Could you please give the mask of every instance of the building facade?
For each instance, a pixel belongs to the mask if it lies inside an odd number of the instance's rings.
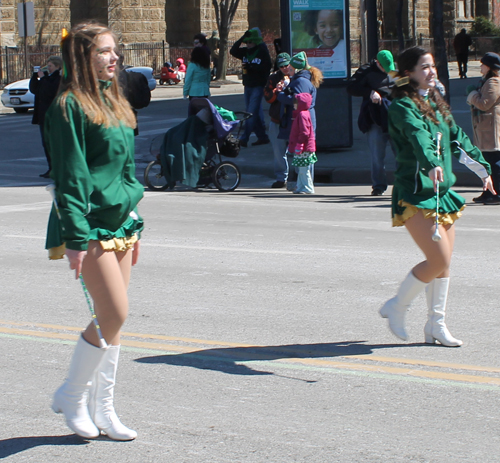
[[[27,39],[28,45],[53,45],[59,43],[61,30],[86,19],[95,19],[110,26],[118,35],[122,43],[144,43],[165,41],[173,46],[190,45],[194,35],[200,31],[209,34],[216,29],[215,16],[212,0],[31,0],[34,2],[36,35]],[[230,40],[237,39],[247,28],[258,26],[267,40],[280,36],[280,0],[241,0],[232,27]],[[444,0],[445,30],[447,36],[452,36],[462,28],[468,28],[476,16],[485,16],[499,25],[500,20],[500,2],[493,0]],[[432,38],[432,0],[403,0],[401,22],[405,37],[415,43],[419,38]],[[0,47],[19,47],[24,43],[18,36],[17,5],[21,0],[0,0]],[[349,4],[350,20],[351,54],[354,61],[361,59],[366,28],[366,14],[363,0],[351,0]],[[377,0],[380,40],[397,39],[396,0]]]

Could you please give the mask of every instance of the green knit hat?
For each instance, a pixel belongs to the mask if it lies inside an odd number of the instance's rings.
[[[258,30],[254,29],[250,29],[245,33],[245,37],[243,41],[245,43],[253,43],[257,45],[261,43],[263,41],[261,35],[260,35]]]
[[[310,67],[307,61],[307,57],[306,53],[302,51],[293,56],[290,62],[290,65],[294,68],[299,71],[305,69],[309,69]]]

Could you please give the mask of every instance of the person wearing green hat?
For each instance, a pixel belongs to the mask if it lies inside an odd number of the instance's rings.
[[[276,181],[272,184],[271,188],[285,188],[287,183],[288,173],[288,162],[286,152],[286,140],[278,138],[280,125],[281,105],[277,98],[277,88],[278,84],[286,86],[290,83],[290,76],[293,76],[294,70],[290,65],[291,56],[286,52],[278,54],[276,61],[276,71],[270,75],[266,86],[264,90],[264,96],[266,100],[270,105],[269,110],[269,115],[271,120],[269,124],[269,136],[273,150],[274,158],[274,170]]]
[[[260,145],[269,143],[270,141],[266,131],[262,106],[262,100],[264,91],[271,69],[272,64],[268,49],[261,36],[260,32],[256,27],[246,31],[242,37],[234,43],[230,50],[230,54],[236,58],[242,60],[244,93],[246,110],[254,115],[245,122],[244,134],[240,139],[240,146],[246,147],[248,143],[251,133],[255,132],[258,140],[252,145]],[[247,47],[240,47],[244,42]]]
[[[317,89],[323,81],[323,77],[322,72],[317,68],[308,64],[306,52],[299,52],[292,57],[290,61],[290,65],[295,71],[290,83],[286,88],[283,86],[278,86],[279,93],[277,98],[282,104],[282,113],[280,131],[279,137],[288,141],[292,123],[293,102],[294,95],[300,93],[310,93],[312,96],[312,102],[309,109],[314,130],[316,130],[316,126],[315,105]]]
[[[383,195],[387,188],[388,184],[385,167],[385,159],[387,144],[391,146],[388,131],[388,125],[387,110],[390,104],[390,95],[395,82],[392,76],[395,70],[394,60],[391,52],[387,50],[381,50],[375,59],[359,68],[350,79],[346,89],[349,95],[363,98],[358,119],[358,127],[362,133],[366,133],[371,157],[372,196]]]

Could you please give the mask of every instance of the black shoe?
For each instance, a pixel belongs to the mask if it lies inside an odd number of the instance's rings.
[[[50,178],[50,172],[51,172],[49,169],[48,171],[44,173],[39,175],[40,177],[45,178]]]
[[[486,198],[484,202],[485,205],[499,205],[500,203],[500,196],[496,195],[493,195],[493,196]]]
[[[266,139],[262,140],[258,140],[252,143],[252,146],[256,146],[260,145],[269,144],[270,142],[270,140],[269,139]]]
[[[244,140],[240,139],[239,142],[239,146],[242,147],[247,147],[248,142]]]
[[[285,188],[286,186],[286,182],[282,181],[277,181],[272,184],[271,188]]]
[[[373,196],[379,196],[384,195],[384,191],[381,189],[377,188],[373,188],[371,194]]]
[[[473,198],[473,202],[478,203],[483,203],[489,198],[493,196],[491,192],[487,191],[484,191],[480,196]]]

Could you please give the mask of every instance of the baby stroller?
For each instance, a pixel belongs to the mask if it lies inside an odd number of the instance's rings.
[[[180,80],[172,67],[172,64],[169,62],[165,62],[163,67],[161,68],[161,72],[159,82],[160,85],[163,85],[164,81],[170,85],[174,85],[180,82]]]
[[[207,98],[194,98],[190,101],[188,117],[184,122],[170,129],[163,135],[153,140],[151,147],[151,153],[157,158],[145,168],[144,177],[146,185],[153,190],[175,189],[177,181],[192,188],[208,187],[212,184],[221,191],[234,191],[240,183],[241,175],[239,168],[232,162],[222,160],[222,156],[236,158],[240,149],[238,137],[244,121],[251,117],[251,113],[243,112],[233,112],[237,119],[233,121],[224,120],[212,103]],[[236,137],[230,132],[237,131]]]

